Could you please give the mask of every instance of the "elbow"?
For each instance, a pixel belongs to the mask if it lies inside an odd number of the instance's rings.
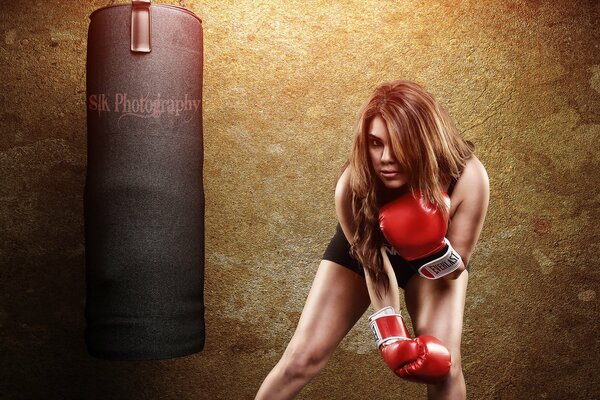
[[[463,259],[458,268],[452,272],[444,276],[443,275],[443,279],[450,280],[455,280],[460,277],[465,270],[466,270],[466,265],[468,262],[468,260]]]

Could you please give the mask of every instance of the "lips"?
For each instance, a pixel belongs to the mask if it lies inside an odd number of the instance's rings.
[[[388,179],[397,177],[399,174],[399,172],[394,170],[380,170],[380,173],[383,177],[388,178]]]

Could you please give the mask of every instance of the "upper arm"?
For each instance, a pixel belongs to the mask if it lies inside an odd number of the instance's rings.
[[[335,205],[337,217],[341,227],[349,243],[352,243],[354,235],[355,229],[353,221],[354,220],[352,210],[352,193],[350,185],[350,176],[351,168],[349,165],[344,171],[338,180],[335,191]]]
[[[489,180],[486,170],[477,158],[474,157],[469,160],[461,178],[458,182],[452,197],[459,201],[458,205],[451,218],[447,235],[448,240],[452,243],[453,248],[460,254],[466,267],[479,238],[483,225],[487,211],[489,200]]]

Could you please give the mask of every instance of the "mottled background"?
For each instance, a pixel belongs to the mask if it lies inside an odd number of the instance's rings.
[[[277,360],[293,332],[321,256],[336,224],[333,202],[334,183],[349,151],[358,108],[380,82],[403,78],[420,82],[449,108],[464,136],[478,144],[477,154],[486,166],[491,180],[490,211],[475,255],[466,305],[463,352],[467,388],[471,399],[591,399],[600,397],[598,319],[599,212],[600,60],[599,2],[590,0],[390,1],[186,1],[186,5],[203,19],[205,37],[204,102],[206,215],[206,301],[207,343],[203,353],[178,359],[149,362],[109,362],[88,357],[83,342],[84,271],[83,194],[86,163],[85,80],[86,39],[89,14],[108,1],[1,1],[0,10],[0,394],[5,399],[250,399]],[[424,387],[398,380],[386,367],[374,349],[365,316],[343,342],[324,371],[302,391],[301,399],[423,398]]]

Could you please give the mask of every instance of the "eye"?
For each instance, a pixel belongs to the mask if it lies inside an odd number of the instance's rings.
[[[370,138],[369,143],[371,147],[377,147],[381,146],[381,141],[378,141],[380,140],[374,138]]]

